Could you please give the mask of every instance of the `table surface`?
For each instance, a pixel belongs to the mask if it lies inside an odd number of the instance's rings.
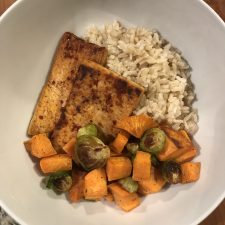
[[[208,217],[201,223],[198,225],[225,225],[225,198],[224,200]],[[225,0],[205,0],[221,17],[225,22]],[[0,0],[0,15],[12,4],[17,0]],[[4,224],[3,223],[6,225],[11,224],[11,219],[6,217],[5,216],[4,212],[1,212],[0,210],[0,224]],[[4,222],[1,222],[1,219],[4,219]],[[7,222],[8,220],[8,224]]]

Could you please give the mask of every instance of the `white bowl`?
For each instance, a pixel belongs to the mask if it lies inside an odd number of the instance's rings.
[[[225,153],[224,149],[225,119],[225,26],[221,19],[202,1],[194,0],[144,0],[140,1],[134,0],[94,0],[90,1],[86,0],[25,0],[16,2],[0,19],[0,69],[1,73],[0,90],[0,138],[1,142],[0,155],[0,205],[21,224],[27,224],[38,225],[42,224],[51,225],[64,224],[101,225],[105,224],[180,225],[186,225],[197,224],[207,216],[223,199],[225,195]],[[158,29],[164,37],[181,50],[193,69],[192,78],[195,85],[198,98],[196,106],[199,110],[200,120],[199,125],[200,129],[195,138],[201,148],[201,153],[197,160],[202,162],[201,180],[193,184],[173,186],[164,192],[150,195],[144,199],[140,207],[129,213],[124,213],[114,206],[101,203],[84,202],[72,205],[63,197],[59,197],[42,189],[40,184],[42,178],[38,173],[34,164],[24,149],[23,142],[26,138],[26,131],[32,111],[42,86],[44,84],[57,43],[63,32],[70,31],[82,36],[85,28],[91,23],[100,24],[110,22],[117,19],[128,24],[130,24]]]

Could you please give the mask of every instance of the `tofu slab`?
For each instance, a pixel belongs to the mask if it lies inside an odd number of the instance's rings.
[[[129,116],[139,103],[140,98],[144,91],[142,87],[135,83],[127,80],[121,76],[111,71],[96,63],[84,59],[81,63],[76,77],[74,81],[74,84],[66,105],[65,110],[62,114],[60,119],[53,133],[52,138],[53,144],[56,149],[62,148],[71,138],[75,137],[78,129],[91,122],[96,124],[103,129],[104,134],[114,136],[119,132],[114,126],[122,117]]]
[[[97,46],[97,45],[89,43],[77,37],[71,33],[67,32],[63,34],[63,35],[59,43],[58,48],[56,52],[47,81],[42,90],[37,103],[30,122],[28,129],[28,135],[31,136],[42,133],[47,133],[47,134],[52,132],[61,115],[62,108],[64,107],[72,89],[73,81],[76,76],[79,65],[79,61],[84,59],[88,59],[96,62],[100,64],[105,64],[107,57],[107,52],[106,48]]]

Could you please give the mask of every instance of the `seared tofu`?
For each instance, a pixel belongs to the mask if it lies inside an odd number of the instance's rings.
[[[29,126],[28,131],[28,135],[32,136],[41,133],[48,133],[52,132],[61,115],[62,108],[65,107],[66,102],[70,94],[72,87],[73,81],[76,76],[79,65],[79,61],[84,59],[88,59],[96,62],[100,64],[105,64],[107,57],[107,52],[106,48],[97,46],[97,45],[89,43],[75,36],[74,34],[67,32],[62,37],[59,43],[52,65],[48,79],[42,90],[37,103],[31,120]]]
[[[140,98],[144,91],[142,87],[135,83],[127,80],[114,72],[107,69],[100,65],[84,59],[81,63],[71,92],[66,105],[65,110],[61,116],[61,117],[52,136],[52,140],[55,147],[58,149],[62,148],[71,138],[75,137],[79,128],[84,126],[89,123],[94,123],[100,127],[106,135],[110,135],[114,136],[119,132],[114,126],[118,120],[126,116],[129,116],[139,103]]]

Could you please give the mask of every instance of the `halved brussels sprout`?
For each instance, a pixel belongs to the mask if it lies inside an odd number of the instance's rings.
[[[140,146],[141,150],[154,154],[157,154],[163,150],[165,144],[166,138],[165,132],[158,128],[151,128],[146,131],[142,137],[140,142]]]
[[[104,142],[105,143],[107,142],[107,138],[106,135],[105,135],[100,127],[92,123],[90,123],[83,127],[78,130],[77,137],[78,139],[81,136],[86,135],[90,136],[94,136],[98,138]]]
[[[96,137],[88,135],[82,135],[77,139],[75,147],[74,156],[74,160],[77,164],[81,166],[87,171],[89,171],[93,169],[99,168],[104,166],[107,160],[110,156],[110,150],[108,146],[104,144],[101,140]]]
[[[135,155],[139,148],[139,147],[138,143],[128,143],[126,146],[126,147],[128,151],[129,152],[133,155]]]
[[[61,171],[50,175],[48,179],[46,187],[50,189],[52,189],[58,193],[58,192],[60,193],[68,191],[71,188],[72,184],[72,178],[69,172],[67,171]]]
[[[77,138],[81,137],[79,136],[85,135],[96,136],[97,138],[98,130],[96,126],[97,125],[91,124],[89,124],[79,129],[77,134]]]
[[[180,182],[181,182],[181,168],[179,164],[173,161],[167,161],[163,163],[162,170],[162,174],[164,179],[168,182],[172,184],[176,184]]]
[[[138,188],[138,183],[135,181],[130,177],[127,177],[119,180],[119,184],[126,190],[131,193],[136,192],[137,192]]]

